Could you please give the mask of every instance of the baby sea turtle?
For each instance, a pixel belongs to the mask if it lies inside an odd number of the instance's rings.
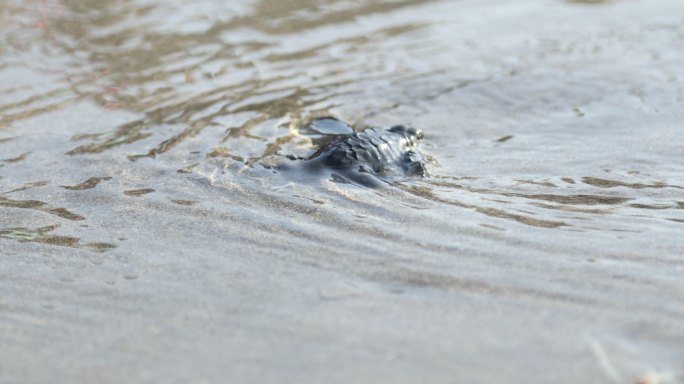
[[[384,176],[396,175],[413,176],[426,176],[427,172],[424,160],[417,148],[423,138],[423,131],[402,125],[396,125],[387,130],[379,128],[369,128],[363,131],[347,134],[335,135],[317,151],[305,159],[316,162],[321,162],[327,167],[337,170],[340,174],[334,176],[368,185],[376,186]]]

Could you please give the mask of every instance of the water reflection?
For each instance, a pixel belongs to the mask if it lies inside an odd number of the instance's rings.
[[[163,10],[153,7],[138,8],[137,4],[127,2],[66,1],[51,3],[50,12],[36,14],[34,9],[23,9],[16,5],[11,14],[23,13],[40,19],[42,32],[58,53],[50,52],[49,56],[69,57],[69,69],[63,78],[53,78],[55,83],[63,86],[17,102],[0,106],[0,112],[20,110],[15,113],[3,113],[3,120],[5,124],[62,108],[82,99],[93,101],[106,110],[124,109],[144,114],[143,118],[124,124],[109,132],[75,135],[74,140],[90,140],[95,142],[71,149],[68,154],[98,153],[113,147],[132,143],[145,139],[167,124],[179,126],[182,131],[170,137],[163,138],[145,156],[154,156],[167,151],[211,126],[225,127],[226,133],[223,142],[238,137],[250,137],[250,129],[270,119],[287,119],[297,122],[302,111],[318,104],[322,104],[341,91],[328,92],[351,82],[339,69],[325,70],[314,78],[307,76],[305,67],[283,72],[269,63],[298,61],[324,53],[329,49],[362,49],[363,45],[374,40],[393,37],[417,29],[416,25],[395,26],[366,32],[363,37],[339,38],[318,46],[284,54],[274,54],[279,48],[276,42],[261,38],[261,34],[296,34],[308,29],[347,22],[359,16],[386,12],[417,3],[413,1],[374,2],[370,4],[349,4],[348,8],[331,7],[316,1],[301,1],[278,5],[270,1],[255,3],[252,15],[214,21],[205,31],[186,33],[157,32],[158,25],[130,21],[130,15],[147,18]],[[251,29],[256,40],[226,41],[226,35],[245,28]],[[222,124],[221,117],[242,114],[253,115],[235,127]],[[59,95],[67,95],[65,100],[45,106],[34,106]],[[273,150],[267,146],[259,158]],[[354,77],[354,82],[363,82],[363,78]],[[311,15],[302,20],[302,12]],[[299,85],[293,89],[295,79]],[[25,48],[19,43],[17,49]]]
[[[95,188],[99,184],[104,181],[111,180],[111,177],[93,177],[79,184],[70,186],[62,186],[62,188],[66,189],[79,191],[84,190]]]
[[[66,151],[68,155],[98,154],[117,147],[129,148],[128,159],[154,158],[193,140],[202,142],[204,158],[238,162],[249,167],[260,165],[269,167],[287,155],[312,150],[313,140],[303,133],[310,119],[330,114],[346,100],[363,97],[363,84],[389,81],[397,89],[432,76],[451,77],[451,71],[430,69],[427,73],[409,74],[390,67],[372,67],[348,56],[385,39],[397,39],[430,26],[419,22],[367,28],[360,33],[334,32],[313,44],[291,47],[268,36],[298,35],[319,28],[345,24],[358,17],[385,13],[416,5],[415,1],[375,2],[371,4],[307,1],[283,2],[265,1],[246,6],[248,13],[235,12],[234,16],[205,21],[205,26],[196,31],[177,31],[164,27],[167,21],[146,22],[166,11],[154,6],[141,7],[134,2],[58,1],[45,3],[38,10],[14,3],[8,4],[9,14],[24,16],[14,32],[5,32],[10,51],[24,49],[39,40],[47,49],[29,64],[31,69],[51,78],[53,83],[43,92],[30,92],[31,85],[15,86],[1,91],[10,97],[0,108],[3,126],[88,100],[100,106],[103,112],[125,110],[141,116],[105,132],[73,134],[75,142],[88,141]],[[515,199],[531,200],[526,209],[538,208],[591,215],[617,213],[613,210],[580,207],[594,205],[607,206],[624,205],[635,198],[590,193],[568,194],[511,191],[501,185],[484,188],[448,181],[452,176],[448,171],[421,185],[399,185],[406,192],[444,204],[474,209],[484,214],[535,226],[554,227],[569,225],[562,217],[541,219],[504,205],[521,203]],[[651,184],[625,182],[585,176],[579,178],[585,184],[600,188],[681,188],[658,181]],[[480,195],[486,200],[494,198],[504,204],[499,207],[461,203],[456,197],[461,190]],[[420,95],[426,102],[483,80],[457,80],[457,85]],[[668,209],[673,203],[645,204],[632,201],[628,206],[635,209]],[[64,187],[73,190],[88,189],[109,178],[92,178],[79,185]],[[59,57],[66,71],[60,73],[46,67],[43,62]],[[26,160],[31,151],[1,161],[0,166]],[[550,188],[558,187],[549,181],[518,180],[522,184],[528,183]],[[509,134],[496,139],[495,143],[507,143],[515,136]],[[352,124],[361,129],[365,115],[358,115]],[[138,196],[151,189],[124,191],[127,195]],[[196,166],[196,162],[178,171],[191,173]],[[571,177],[564,177],[565,183],[576,183]],[[239,32],[241,39],[229,38]]]
[[[80,221],[85,220],[85,217],[75,213],[71,212],[65,208],[53,207],[44,202],[35,200],[14,200],[6,197],[0,196],[0,207],[16,208],[23,209],[37,210],[69,220],[76,221]]]
[[[30,153],[31,152],[26,152],[19,155],[17,156],[12,158],[4,159],[0,160],[0,166],[7,164],[16,163],[22,161],[26,159]]]
[[[122,192],[126,195],[135,197],[145,195],[154,192],[154,189],[148,188],[142,188],[144,189],[129,190]]]
[[[112,244],[106,243],[81,243],[80,239],[74,237],[53,235],[49,233],[59,227],[58,225],[53,225],[34,229],[22,228],[0,228],[0,238],[7,239],[16,240],[20,242],[34,242],[57,246],[77,248],[84,248],[99,252],[103,252],[116,247]]]

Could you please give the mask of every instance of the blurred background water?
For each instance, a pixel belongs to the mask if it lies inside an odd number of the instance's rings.
[[[0,369],[4,382],[294,382],[367,383],[540,382],[577,383],[684,382],[684,238],[684,133],[683,129],[684,3],[662,0],[569,1],[329,0],[194,1],[0,0]],[[287,156],[311,152],[316,138],[307,123],[320,116],[335,116],[358,128],[409,124],[425,131],[424,153],[433,159],[429,177],[400,179],[384,189],[337,182],[330,172],[313,174]]]

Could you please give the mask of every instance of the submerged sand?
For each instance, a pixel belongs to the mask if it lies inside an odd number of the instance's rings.
[[[684,383],[684,169],[684,108],[684,4],[665,0],[605,1],[244,1],[240,2],[56,1],[0,1],[0,249],[0,381],[10,383],[87,382],[128,383],[461,383]],[[379,190],[335,181],[331,171],[315,174],[285,156],[309,152],[316,138],[305,123],[318,116],[337,116],[357,127],[410,124],[425,131],[423,151],[434,159],[429,179],[407,178]]]

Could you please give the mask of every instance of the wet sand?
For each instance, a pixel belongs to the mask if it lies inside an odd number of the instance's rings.
[[[668,1],[329,1],[182,2],[0,1],[0,252],[0,381],[11,383],[83,382],[390,383],[531,383],[684,383],[684,182],[683,143],[684,6]],[[426,132],[422,149],[432,160],[429,178],[402,178],[380,190],[341,182],[329,171],[314,173],[287,156],[310,153],[318,137],[306,124],[319,116],[336,116],[358,128],[410,124]]]

